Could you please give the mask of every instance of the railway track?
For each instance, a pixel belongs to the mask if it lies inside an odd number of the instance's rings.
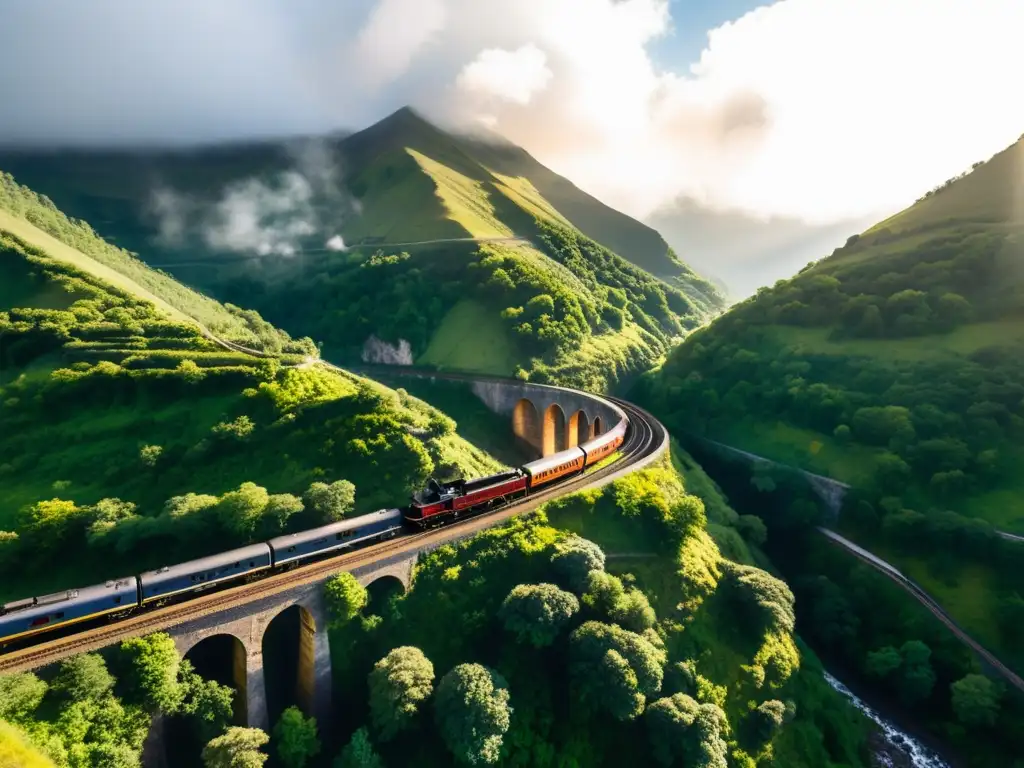
[[[668,430],[646,411],[619,399],[605,398],[624,410],[631,422],[625,441],[611,462],[505,507],[430,531],[407,533],[388,541],[315,562],[252,582],[215,591],[187,601],[150,610],[144,609],[125,618],[0,654],[0,674],[33,669],[54,663],[75,654],[98,650],[127,638],[158,631],[242,604],[253,602],[292,589],[314,583],[340,571],[347,571],[391,557],[429,550],[473,535],[519,514],[531,511],[547,501],[568,493],[603,486],[626,474],[642,468],[657,460],[668,449]]]
[[[1015,688],[1024,693],[1024,680],[965,632],[933,598],[922,588],[889,563],[858,546],[836,532],[819,526],[818,530],[833,542],[883,574],[913,596],[959,639],[973,651],[996,672]]]

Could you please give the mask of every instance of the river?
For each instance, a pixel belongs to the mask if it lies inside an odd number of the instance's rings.
[[[853,705],[879,726],[881,734],[887,744],[906,758],[897,761],[884,750],[875,753],[881,765],[887,768],[897,768],[902,765],[908,765],[914,768],[951,768],[950,764],[929,748],[913,737],[907,734],[892,723],[884,718],[860,699],[841,682],[826,671],[823,676],[831,687],[848,698]]]

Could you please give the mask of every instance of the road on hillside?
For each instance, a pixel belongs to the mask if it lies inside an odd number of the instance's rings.
[[[619,458],[611,463],[499,510],[426,532],[409,532],[389,541],[316,562],[248,584],[244,584],[209,593],[177,604],[135,614],[114,623],[100,623],[85,630],[0,654],[0,673],[31,670],[54,663],[73,655],[97,650],[127,638],[158,631],[242,604],[248,603],[319,581],[340,571],[347,571],[385,559],[426,551],[466,538],[567,493],[601,487],[628,473],[644,468],[666,453],[669,443],[668,431],[646,411],[620,400],[604,398],[615,402],[627,415],[631,423],[625,441],[619,450]]]
[[[1024,680],[1006,666],[965,632],[927,592],[892,565],[830,529],[818,527],[819,531],[834,543],[843,548],[885,575],[913,596],[954,633],[959,639],[973,650],[999,674],[1018,690],[1024,693]]]
[[[208,259],[159,264],[148,264],[153,269],[172,269],[182,267],[216,267],[234,263],[244,263],[254,259],[262,259],[266,258],[283,259],[294,258],[303,254],[339,252],[353,248],[363,248],[376,247],[385,248],[417,246],[450,243],[513,244],[533,245],[527,237],[514,237],[458,238],[443,238],[417,241],[372,243],[356,242],[349,244],[342,250],[327,248],[315,248],[303,249],[292,256],[283,256],[276,254],[253,254],[231,258],[219,257],[212,257]]]

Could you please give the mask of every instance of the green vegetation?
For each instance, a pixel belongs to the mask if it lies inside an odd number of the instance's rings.
[[[675,430],[708,437],[850,483],[858,491],[848,497],[839,526],[859,543],[881,554],[935,594],[952,616],[1009,665],[1024,671],[1024,657],[1013,626],[1002,617],[1024,591],[1024,576],[1018,566],[1021,546],[998,536],[998,529],[1024,534],[1017,493],[1022,477],[1019,446],[1024,427],[1024,273],[1020,268],[1024,231],[1024,218],[1014,205],[1024,141],[925,198],[908,211],[858,237],[792,279],[762,291],[707,328],[691,335],[641,387],[641,397]]]
[[[537,764],[619,765],[706,759],[708,765],[729,765],[867,766],[866,723],[825,684],[813,655],[795,643],[792,596],[784,584],[764,571],[724,560],[704,530],[705,508],[667,463],[626,477],[603,490],[572,495],[455,545],[443,546],[420,559],[408,594],[373,594],[360,613],[352,616],[353,599],[336,613],[330,640],[337,686],[350,693],[350,705],[337,725],[352,738],[339,765],[366,765]],[[707,478],[709,507],[729,509]],[[651,556],[634,560],[618,554],[639,552]]]
[[[559,381],[605,390],[644,371],[666,352],[669,342],[721,310],[725,301],[712,286],[679,261],[655,231],[599,203],[516,148],[447,135],[406,109],[338,143],[315,143],[321,175],[330,177],[334,162],[345,168],[347,193],[336,178],[325,185],[286,169],[286,153],[271,145],[182,153],[107,155],[99,165],[89,153],[9,155],[0,159],[79,216],[105,221],[105,231],[160,265],[181,264],[191,282],[226,300],[258,310],[281,328],[298,329],[324,342],[324,354],[347,364],[383,352],[381,341],[396,348],[395,357],[433,366],[510,375],[521,369],[540,381]],[[288,256],[261,254],[253,243],[247,260],[216,248],[235,249],[210,237],[211,217],[189,212],[216,211],[220,196],[258,188],[292,206],[302,231],[321,228],[288,243]],[[146,206],[151,178],[160,178],[179,192],[174,242],[154,229],[154,213]],[[339,232],[354,249],[325,252],[324,243]],[[255,225],[270,232],[287,229],[287,222],[266,220]],[[473,243],[472,238],[524,238],[521,243]],[[291,197],[288,179],[304,191]]]
[[[0,676],[0,764],[7,766],[54,766],[58,768],[131,768],[138,765],[144,740],[154,715],[178,715],[198,726],[201,732],[216,734],[224,731],[232,715],[233,689],[197,676],[188,661],[181,660],[169,635],[159,634],[127,641],[103,654],[82,654],[60,663],[48,683],[31,672]],[[10,762],[4,762],[4,749],[10,753]]]
[[[767,552],[780,567],[796,595],[797,629],[844,679],[868,696],[907,712],[909,720],[954,751],[954,756],[967,766],[1014,765],[1024,747],[1018,723],[1024,714],[1024,697],[1001,682],[981,676],[984,671],[973,653],[920,603],[885,576],[821,536],[814,528],[823,519],[819,504],[802,480],[787,471],[751,469],[749,465],[708,450],[698,454],[703,465],[719,480],[738,509],[755,509],[767,525]],[[1024,601],[1009,599],[991,606],[989,617],[1003,626],[1014,643],[1020,643],[1020,634],[1011,634],[1024,616]],[[862,504],[853,493],[854,510]],[[934,555],[950,561],[949,552]],[[906,573],[917,581],[919,574]]]
[[[574,230],[555,224],[537,221],[537,247],[502,244],[452,244],[387,255],[385,251],[312,261],[300,272],[281,275],[269,282],[255,277],[233,279],[216,290],[232,300],[257,307],[282,327],[301,328],[324,342],[324,353],[337,360],[378,359],[375,346],[390,345],[397,358],[404,345],[406,360],[434,366],[509,375],[521,369],[535,381],[558,381],[601,391],[648,368],[666,351],[670,342],[703,321],[718,306],[656,279]]]
[[[173,320],[154,303],[102,280],[79,252],[81,268],[8,234],[0,234],[0,281],[4,285],[0,327],[0,565],[3,599],[23,597],[165,564],[170,559],[218,551],[230,542],[239,543],[404,501],[429,476],[483,475],[501,466],[457,436],[450,418],[414,398],[352,375],[304,364],[299,354],[260,358],[218,347],[192,323]],[[37,555],[42,550],[56,558],[48,561]]]
[[[258,314],[230,305],[223,305],[182,285],[169,276],[152,269],[128,252],[111,245],[98,236],[86,222],[68,218],[48,199],[19,184],[8,174],[0,172],[0,232],[6,232],[26,245],[46,252],[48,256],[138,299],[150,302],[177,322],[194,320],[223,338],[272,352],[292,351],[315,355],[315,346],[308,339],[295,343],[286,334],[262,320]]]

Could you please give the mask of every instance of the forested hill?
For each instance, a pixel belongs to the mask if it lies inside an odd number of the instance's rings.
[[[295,342],[253,314],[229,309],[151,271],[7,179],[0,228],[0,601],[96,582],[204,554],[403,501],[431,476],[478,476],[500,468],[499,463],[457,436],[453,420],[414,397],[353,375],[326,370],[310,362],[311,342]],[[223,349],[183,312],[197,307],[207,322],[220,318],[241,330],[254,329],[281,353],[258,357]],[[13,198],[21,215],[10,215]]]
[[[604,390],[651,367],[674,341],[719,312],[725,303],[715,288],[673,257],[656,232],[600,204],[514,147],[459,138],[441,131],[410,110],[401,111],[352,136],[299,140],[291,143],[209,147],[191,151],[0,153],[0,164],[69,210],[92,221],[101,234],[218,299],[254,309],[293,335],[316,337],[332,360],[416,363],[568,383]]]
[[[792,279],[762,291],[687,339],[645,383],[645,399],[668,425],[827,475],[854,486],[838,523],[857,542],[883,555],[928,590],[960,624],[1009,665],[1024,671],[1024,578],[1020,569],[1021,545],[1000,536],[998,531],[1024,534],[1024,140],[923,196],[914,206],[860,235]],[[845,662],[863,665],[862,651]]]

